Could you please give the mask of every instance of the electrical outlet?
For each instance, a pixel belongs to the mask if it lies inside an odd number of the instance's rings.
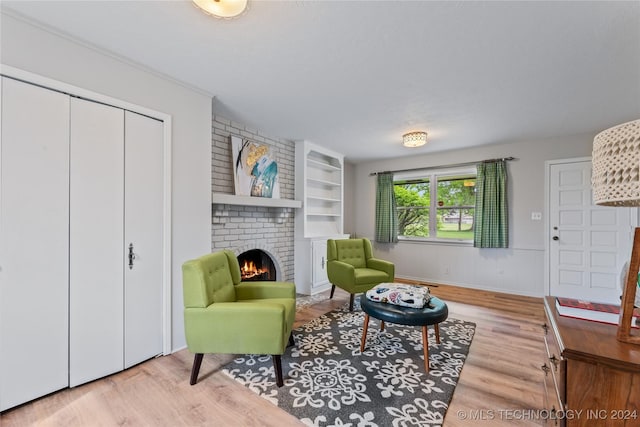
[[[542,220],[542,213],[540,212],[532,212],[531,215],[531,220],[539,221]]]

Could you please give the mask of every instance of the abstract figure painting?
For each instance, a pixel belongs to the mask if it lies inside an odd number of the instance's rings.
[[[280,193],[278,175],[278,166],[270,146],[267,144],[256,143],[236,136],[231,136],[232,155],[234,176],[235,190],[236,195],[273,198],[280,198]]]

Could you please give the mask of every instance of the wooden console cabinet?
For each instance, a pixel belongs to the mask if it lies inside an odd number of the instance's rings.
[[[546,297],[544,302],[546,322],[543,326],[545,334],[544,339],[547,352],[542,368],[545,373],[545,409],[549,411],[550,417],[546,420],[548,425],[573,427],[578,426],[622,426],[627,427],[640,426],[640,346],[621,342],[616,339],[617,326],[560,316],[557,312],[555,304],[555,297]]]

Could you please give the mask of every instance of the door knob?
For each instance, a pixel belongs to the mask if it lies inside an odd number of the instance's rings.
[[[130,243],[129,248],[128,258],[129,262],[129,269],[132,269],[133,267],[134,261],[136,258],[134,251],[133,243]]]
[[[555,241],[559,240],[559,237],[558,236],[554,236],[551,238]]]

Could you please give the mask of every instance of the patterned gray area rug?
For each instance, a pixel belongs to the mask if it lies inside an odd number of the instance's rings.
[[[311,426],[438,426],[442,424],[470,346],[475,330],[475,324],[451,318],[440,324],[441,344],[436,344],[433,327],[429,327],[429,375],[424,372],[421,328],[389,324],[385,324],[385,330],[381,333],[378,320],[371,318],[365,352],[359,352],[364,314],[357,305],[351,313],[346,306],[324,315],[294,330],[295,346],[289,347],[282,357],[284,387],[276,387],[271,356],[246,355],[239,357],[224,367],[224,372],[253,391]]]

